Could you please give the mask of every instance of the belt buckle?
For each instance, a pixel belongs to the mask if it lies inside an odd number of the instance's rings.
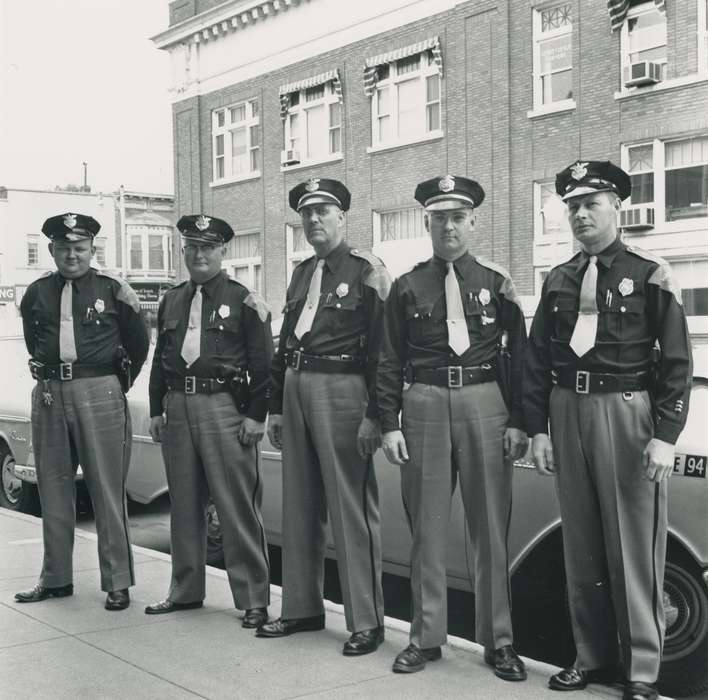
[[[448,388],[461,388],[463,385],[462,370],[462,366],[449,366],[447,369]]]
[[[60,377],[59,377],[61,381],[67,381],[73,379],[73,367],[72,363],[60,363],[59,367],[60,373]]]
[[[190,376],[185,376],[184,389],[184,393],[192,395],[196,393],[196,377],[192,375]]]
[[[590,371],[576,371],[575,392],[579,394],[589,394],[590,375]]]
[[[300,350],[296,350],[291,353],[292,360],[290,364],[291,367],[296,370],[300,370],[301,359],[302,353]]]

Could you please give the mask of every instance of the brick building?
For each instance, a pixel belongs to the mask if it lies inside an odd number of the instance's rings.
[[[176,204],[179,214],[202,210],[227,219],[237,232],[227,265],[233,274],[262,289],[278,316],[293,263],[309,254],[297,217],[287,206],[287,191],[298,182],[313,176],[344,179],[353,194],[353,206],[347,217],[347,237],[353,245],[374,249],[397,274],[430,252],[420,209],[411,196],[420,179],[449,172],[467,174],[483,183],[488,196],[479,211],[474,250],[509,268],[531,309],[545,272],[572,252],[573,245],[561,203],[552,191],[553,175],[575,158],[610,158],[631,172],[636,192],[622,214],[626,239],[671,260],[683,284],[693,334],[708,334],[708,0],[631,0],[629,12],[612,32],[606,0],[359,0],[353,4],[336,0],[176,0],[170,3],[170,27],[152,40],[172,56]]]

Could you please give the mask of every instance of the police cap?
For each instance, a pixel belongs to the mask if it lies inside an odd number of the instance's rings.
[[[616,193],[622,201],[631,194],[631,181],[629,175],[610,161],[586,161],[578,160],[556,175],[555,185],[557,194],[564,200],[597,192],[607,191]]]
[[[338,180],[321,178],[311,178],[305,182],[301,183],[289,191],[289,206],[298,213],[304,206],[320,203],[336,204],[342,211],[346,211],[350,208],[351,195],[346,186]]]
[[[234,236],[234,232],[230,225],[224,220],[214,217],[207,216],[203,214],[194,214],[182,216],[177,223],[177,227],[184,239],[205,243],[225,244]]]
[[[464,207],[476,208],[483,202],[485,193],[482,187],[478,182],[462,176],[454,176],[449,174],[441,177],[436,177],[421,183],[417,186],[413,197],[429,211],[458,209]]]
[[[41,229],[44,234],[53,241],[65,240],[68,241],[76,241],[84,239],[92,239],[99,231],[101,227],[99,223],[91,216],[71,212],[47,218]]]

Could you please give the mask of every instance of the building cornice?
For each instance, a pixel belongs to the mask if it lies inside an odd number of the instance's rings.
[[[275,16],[312,0],[228,0],[228,1],[176,24],[151,38],[158,49],[166,49],[178,43],[198,43],[217,40],[236,31],[249,28],[258,22]]]

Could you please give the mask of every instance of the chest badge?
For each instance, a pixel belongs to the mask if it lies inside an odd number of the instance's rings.
[[[220,318],[225,319],[229,317],[230,315],[230,307],[227,305],[223,304],[219,307],[218,312],[218,314]]]
[[[478,297],[479,302],[484,306],[488,305],[491,300],[491,295],[489,290],[485,288],[481,288]]]
[[[99,298],[95,300],[94,307],[95,309],[99,314],[104,312],[105,310],[105,302],[101,299]]]
[[[634,290],[634,284],[632,279],[624,277],[621,281],[618,287],[619,292],[622,296],[626,296],[632,294]]]
[[[337,287],[335,291],[337,297],[342,298],[347,295],[349,291],[349,287],[347,283],[340,283]]]

